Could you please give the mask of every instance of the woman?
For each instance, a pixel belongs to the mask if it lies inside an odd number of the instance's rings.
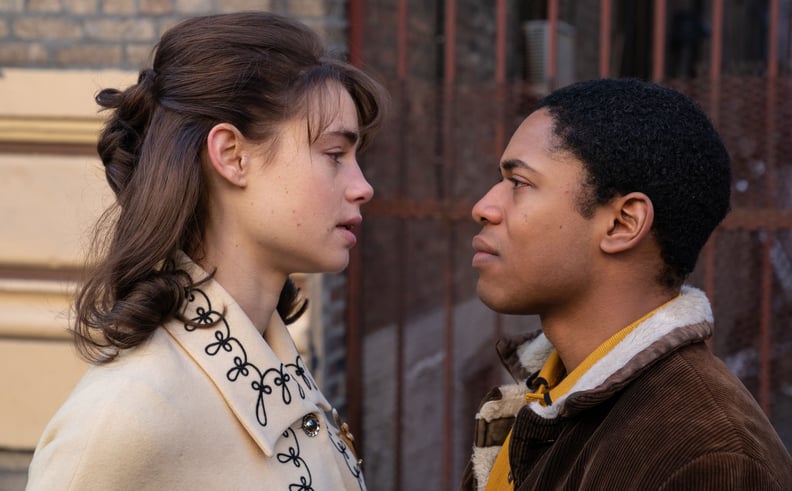
[[[30,467],[28,489],[219,489],[316,490],[365,489],[363,478],[348,432],[338,430],[325,414],[332,409],[309,374],[285,327],[306,309],[288,275],[294,272],[340,272],[347,264],[362,206],[374,192],[362,174],[355,157],[381,119],[382,87],[352,66],[325,57],[317,35],[295,21],[267,13],[240,13],[188,19],[165,33],[158,44],[152,68],[142,71],[137,84],[123,91],[105,89],[98,94],[96,102],[112,111],[97,147],[117,202],[96,233],[102,254],[93,273],[77,296],[75,330],[77,347],[95,363],[44,431]]]

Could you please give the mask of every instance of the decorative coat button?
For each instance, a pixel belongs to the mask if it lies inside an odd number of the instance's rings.
[[[318,416],[314,413],[310,413],[305,415],[302,422],[302,428],[306,435],[310,437],[313,437],[319,434],[320,428],[320,422]]]
[[[342,422],[338,413],[334,407],[331,412],[338,428],[336,435],[342,439],[346,446],[358,460],[357,461],[358,465],[362,465],[362,460],[358,456],[354,446],[354,437],[350,431],[349,426],[346,422]]]

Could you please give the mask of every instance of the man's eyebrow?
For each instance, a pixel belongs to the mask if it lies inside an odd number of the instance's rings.
[[[517,159],[508,159],[500,162],[499,168],[503,171],[510,171],[516,168],[523,169],[534,173],[538,173],[535,169],[525,162],[521,160]]]

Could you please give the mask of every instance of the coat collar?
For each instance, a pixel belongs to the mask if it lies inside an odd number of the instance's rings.
[[[530,404],[531,409],[544,418],[554,418],[563,412],[565,400],[576,394],[598,392],[626,384],[642,369],[682,345],[705,340],[711,335],[713,319],[710,304],[703,291],[685,285],[678,297],[659,309],[656,313],[642,322],[615,347],[592,366],[565,395],[549,406],[543,406],[536,402]],[[504,364],[518,382],[524,382],[528,376],[541,368],[554,347],[542,333],[536,333],[516,342],[500,342],[498,348],[499,354]]]
[[[179,267],[187,272],[196,284],[186,291],[186,300],[180,312],[182,320],[173,319],[164,326],[167,331],[212,381],[230,409],[257,444],[267,456],[272,456],[276,442],[287,428],[300,418],[319,409],[326,411],[331,409],[306,367],[279,315],[274,313],[267,330],[268,344],[241,308],[219,283],[211,279],[201,282],[208,274],[182,254]]]

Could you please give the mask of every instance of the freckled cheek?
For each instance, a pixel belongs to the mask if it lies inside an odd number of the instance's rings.
[[[293,208],[291,210],[291,218],[296,227],[301,227],[302,223],[299,211],[297,209]]]

